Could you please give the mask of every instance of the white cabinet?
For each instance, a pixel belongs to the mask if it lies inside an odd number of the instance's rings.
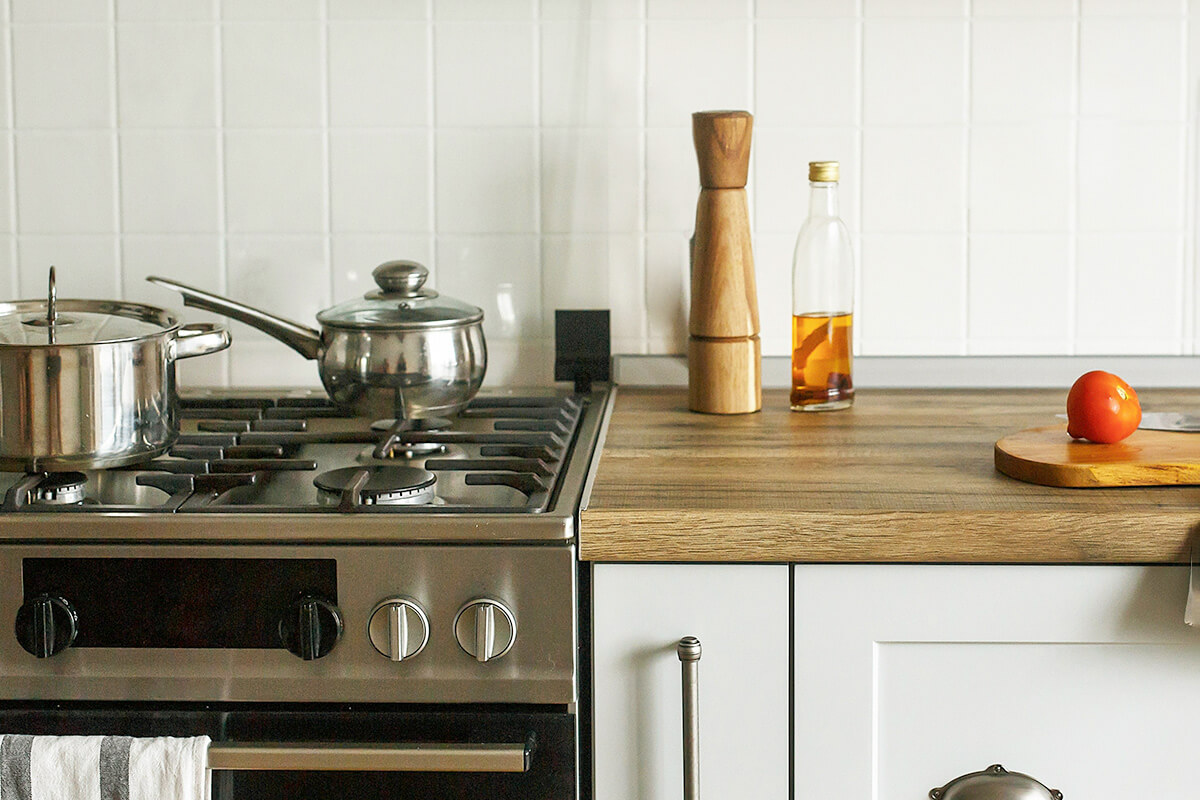
[[[681,669],[675,646],[685,634],[698,637],[703,651],[699,664],[700,796],[705,800],[786,800],[789,792],[789,567],[776,565],[598,565],[593,568],[593,628],[594,784],[596,800],[677,800],[682,797],[682,752]]]
[[[1184,567],[1026,566],[812,566],[794,566],[795,640],[795,798],[802,800],[842,797],[876,800],[923,800],[930,789],[994,763],[1029,774],[1073,800],[1127,800],[1131,798],[1195,798],[1200,791],[1195,761],[1200,745],[1200,633],[1183,623],[1188,571]]]

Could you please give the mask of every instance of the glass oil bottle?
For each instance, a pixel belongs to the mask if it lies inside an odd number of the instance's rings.
[[[790,405],[795,411],[818,411],[848,408],[853,404],[854,392],[852,376],[852,333],[854,282],[854,263],[848,230],[839,215],[838,204],[839,163],[834,161],[809,163],[810,212],[798,235],[793,261],[792,371]]]

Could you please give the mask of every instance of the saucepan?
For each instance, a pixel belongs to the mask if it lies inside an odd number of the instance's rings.
[[[48,298],[0,303],[0,470],[65,471],[105,468],[146,461],[166,451],[178,436],[178,404],[174,363],[179,359],[214,353],[229,347],[231,337],[224,327],[208,324],[181,325],[169,311],[150,305],[119,301],[57,298],[55,270],[50,268]]]
[[[446,297],[424,287],[429,270],[413,261],[388,261],[371,273],[379,288],[360,298],[319,312],[320,331],[216,295],[153,275],[146,280],[182,293],[184,304],[228,316],[268,333],[305,357],[317,360],[320,378],[331,399],[338,405],[373,419],[409,420],[458,414],[478,391],[485,375],[487,357],[480,308]]]

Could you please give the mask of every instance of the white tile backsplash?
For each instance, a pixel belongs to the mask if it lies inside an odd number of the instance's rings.
[[[977,125],[970,130],[969,223],[972,232],[1047,232],[1064,230],[1070,223],[1074,187],[1072,156],[1075,132],[1069,122],[1050,121],[1003,125]]]
[[[959,355],[964,353],[966,241],[964,236],[938,235],[881,234],[862,236],[862,308],[855,313],[856,336],[861,334],[863,352],[881,355]]]
[[[109,127],[113,121],[112,86],[113,65],[112,30],[104,25],[37,25],[12,25],[15,125],[24,128],[45,128],[74,129]]]
[[[617,128],[613,129],[547,129],[542,136],[542,231],[546,233],[585,233],[637,231],[643,218],[641,185],[642,137],[635,129]]]
[[[1181,353],[1182,308],[1163,301],[1182,294],[1183,272],[1183,236],[1167,234],[1095,234],[1079,236],[1078,244],[1076,342],[1077,352],[1088,354],[1131,354],[1148,352]]]
[[[127,233],[184,233],[217,232],[219,228],[218,159],[218,134],[212,130],[200,131],[130,131],[121,135],[119,154],[120,167],[122,230]]]
[[[436,134],[435,194],[438,231],[452,233],[535,233],[537,228],[537,139],[534,129],[493,128],[470,130],[443,130]]]
[[[323,121],[322,90],[322,29],[319,24],[307,22],[257,23],[222,25],[224,124],[230,128],[253,128],[316,127]]]
[[[80,22],[103,22],[108,19],[110,0],[56,0],[52,3],[41,0],[10,0],[12,21],[19,23],[32,23],[55,22],[65,23]]]
[[[968,352],[973,355],[1022,354],[1044,355],[1066,352],[1072,340],[1070,317],[1062,299],[1071,295],[1072,261],[1070,237],[1060,234],[1027,234],[995,233],[971,235],[969,245]]]
[[[115,0],[115,17],[118,22],[153,22],[211,21],[216,19],[217,0]]]
[[[329,86],[330,124],[334,127],[371,127],[426,126],[429,122],[429,81],[431,68],[429,61],[429,33],[425,24],[408,22],[364,21],[331,23],[328,27],[329,51]]]
[[[430,186],[429,163],[432,136],[425,128],[386,131],[356,131],[334,130],[330,136],[330,173],[332,228],[334,232],[361,233],[413,232],[431,231]]]
[[[226,134],[224,149],[227,229],[232,233],[272,233],[315,234],[326,230],[324,148],[323,136],[315,132],[268,132],[234,131]]]
[[[965,191],[964,168],[965,128],[958,126],[928,127],[867,127],[863,133],[862,159],[863,189],[862,230],[867,233],[952,232],[965,230]]]
[[[823,20],[775,20],[757,23],[755,44],[756,106],[755,125],[789,127],[832,127],[856,125],[859,121],[860,101],[857,90],[860,70],[859,38],[860,24],[855,18]]]
[[[1174,125],[1084,120],[1079,123],[1079,206],[1078,229],[1084,233],[1174,231],[1183,230],[1184,154],[1181,127]]]
[[[488,383],[550,381],[554,308],[611,307],[616,352],[679,353],[687,348],[688,250],[699,188],[689,116],[700,109],[749,109],[756,117],[749,186],[764,353],[785,356],[789,345],[791,248],[808,208],[807,161],[842,161],[841,209],[855,239],[860,272],[856,351],[862,355],[1200,353],[1196,223],[1200,43],[1197,0],[430,0],[11,0],[0,5],[0,285],[39,297],[49,263],[58,264],[64,293],[178,304],[142,280],[153,269],[312,324],[317,310],[371,290],[370,270],[385,259],[412,258],[429,265],[436,289],[485,307],[492,360]],[[261,385],[317,382],[317,368],[274,341],[237,324],[230,353],[180,368],[186,381]]]
[[[972,121],[983,123],[1069,119],[1074,113],[1074,85],[1077,69],[1077,22],[1072,19],[981,18],[973,21],[971,27],[971,77],[970,96]]]
[[[435,28],[434,53],[436,122],[441,127],[484,126],[506,127],[534,125],[537,117],[536,110],[535,50],[537,38],[536,26],[509,22],[440,23]]]
[[[570,21],[550,21],[542,24],[540,45],[541,95],[541,121],[543,126],[630,127],[640,125],[644,116],[643,84],[644,40],[642,24],[632,20],[594,21],[584,18]]]
[[[119,119],[122,127],[215,127],[217,119],[217,26],[209,24],[175,24],[129,23],[118,25],[116,33],[117,58],[121,68],[118,73],[117,97]]]
[[[944,18],[916,19],[868,18],[864,23],[863,87],[864,123],[868,125],[922,125],[964,122],[966,114],[966,83],[964,72],[967,51],[968,25],[966,19]]]
[[[117,232],[115,183],[114,179],[115,145],[113,134],[107,131],[18,132],[15,143],[18,233],[74,235]]]
[[[1136,119],[1144,121],[1178,121],[1183,119],[1186,101],[1182,90],[1184,34],[1182,19],[1092,18],[1085,14],[1080,25],[1080,114],[1085,117]]]

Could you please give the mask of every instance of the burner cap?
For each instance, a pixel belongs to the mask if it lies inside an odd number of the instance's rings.
[[[87,481],[87,477],[83,472],[71,472],[49,473],[41,480],[33,491],[31,500],[34,504],[49,505],[68,505],[82,502],[85,498],[85,488]]]
[[[453,424],[451,419],[439,417],[430,417],[428,418],[416,418],[403,421],[407,423],[401,430],[408,431],[424,432],[448,429]],[[397,419],[381,419],[374,422],[370,425],[371,430],[379,432],[389,432],[397,426]]]
[[[323,473],[314,479],[314,485],[321,491],[324,500],[338,502],[356,475],[365,469],[371,474],[360,494],[360,502],[367,505],[376,504],[409,505],[427,504],[433,501],[436,476],[427,470],[408,466],[380,466],[376,467],[347,467]]]

